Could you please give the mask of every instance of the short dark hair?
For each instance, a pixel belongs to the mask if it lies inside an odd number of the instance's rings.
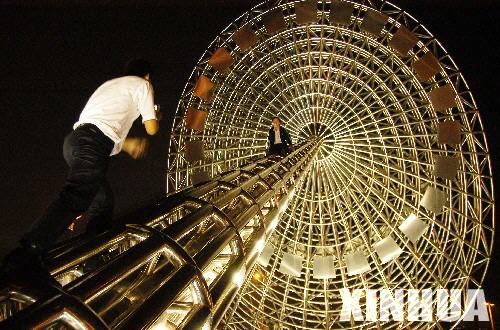
[[[279,117],[276,116],[272,118],[272,121],[274,121],[274,119],[278,119],[279,122],[281,122],[281,121]]]
[[[129,61],[126,65],[125,71],[125,75],[132,76],[144,77],[148,74],[153,75],[153,68],[150,62],[147,61],[143,59],[137,58],[138,59],[133,59]]]

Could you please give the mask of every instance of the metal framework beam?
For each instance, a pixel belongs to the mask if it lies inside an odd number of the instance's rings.
[[[217,326],[241,285],[252,269],[262,247],[274,229],[298,186],[308,172],[321,145],[319,137],[304,143],[286,157],[270,156],[258,159],[238,169],[221,174],[218,178],[193,186],[169,196],[152,206],[138,211],[121,221],[132,224],[105,233],[95,238],[78,238],[50,250],[45,260],[51,274],[62,287],[45,286],[35,282],[36,274],[21,274],[8,283],[1,283],[0,302],[0,329],[28,328],[45,328],[58,325],[78,329],[171,329],[211,329]]]

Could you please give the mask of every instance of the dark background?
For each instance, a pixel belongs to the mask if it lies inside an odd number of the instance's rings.
[[[119,76],[127,59],[139,56],[149,59],[155,64],[156,72],[154,79],[156,98],[166,118],[173,116],[182,90],[193,67],[209,43],[234,19],[258,3],[257,1],[189,0],[141,1],[125,0],[103,1],[65,1],[3,0],[0,4],[0,255],[9,250],[54,197],[65,179],[66,167],[61,153],[63,137],[68,133],[88,98],[99,84],[112,77]],[[431,31],[450,53],[467,80],[478,105],[487,134],[494,165],[499,163],[500,149],[497,145],[500,130],[497,124],[499,105],[498,79],[500,72],[498,62],[498,41],[500,33],[500,6],[497,1],[394,0],[393,2],[406,10]],[[147,158],[135,161],[124,155],[117,156],[111,164],[109,178],[116,195],[116,215],[120,216],[157,199],[164,193],[164,175],[168,145],[168,122],[163,119],[160,132],[150,139],[150,150]],[[489,270],[485,287],[487,300],[498,303],[500,287],[497,280],[500,274],[496,253]],[[132,131],[132,135],[145,135],[137,124]]]

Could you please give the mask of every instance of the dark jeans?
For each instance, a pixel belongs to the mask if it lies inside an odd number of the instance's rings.
[[[284,156],[288,154],[289,153],[289,149],[287,145],[282,143],[278,143],[271,146],[269,150],[269,154],[275,154]]]
[[[110,228],[113,210],[113,195],[106,178],[109,156],[114,145],[113,141],[102,133],[97,127],[91,124],[84,124],[76,129],[66,136],[63,148],[63,155],[69,167],[69,171],[63,187],[58,196],[50,205],[44,214],[36,222],[33,227],[21,240],[22,245],[26,246],[40,253],[55,243],[77,216],[87,211],[86,215],[88,219],[87,232],[98,233]]]

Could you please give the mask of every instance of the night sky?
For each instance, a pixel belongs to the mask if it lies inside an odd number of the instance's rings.
[[[212,40],[231,22],[258,2],[246,0],[225,1],[221,0],[109,1],[41,1],[3,0],[0,5],[0,152],[0,256],[10,249],[55,196],[64,181],[66,167],[62,155],[62,143],[91,93],[104,81],[120,75],[125,62],[132,57],[143,57],[152,61],[157,71],[153,81],[155,86],[156,102],[160,104],[165,118],[172,116],[185,83],[198,59]],[[486,131],[494,163],[499,165],[500,147],[497,142],[500,136],[498,125],[500,103],[498,87],[499,68],[500,4],[496,1],[394,0],[396,4],[405,9],[432,32],[449,52],[463,73],[476,100]],[[166,118],[161,124],[161,131],[150,139],[149,155],[144,159],[136,161],[125,155],[115,156],[109,168],[108,176],[116,196],[116,216],[120,216],[160,198],[165,191],[164,182],[169,124]],[[486,285],[486,298],[499,304],[498,262],[491,264]],[[145,136],[141,126],[137,122],[130,135]],[[494,169],[498,178],[500,166]],[[500,180],[495,185],[500,190]]]

